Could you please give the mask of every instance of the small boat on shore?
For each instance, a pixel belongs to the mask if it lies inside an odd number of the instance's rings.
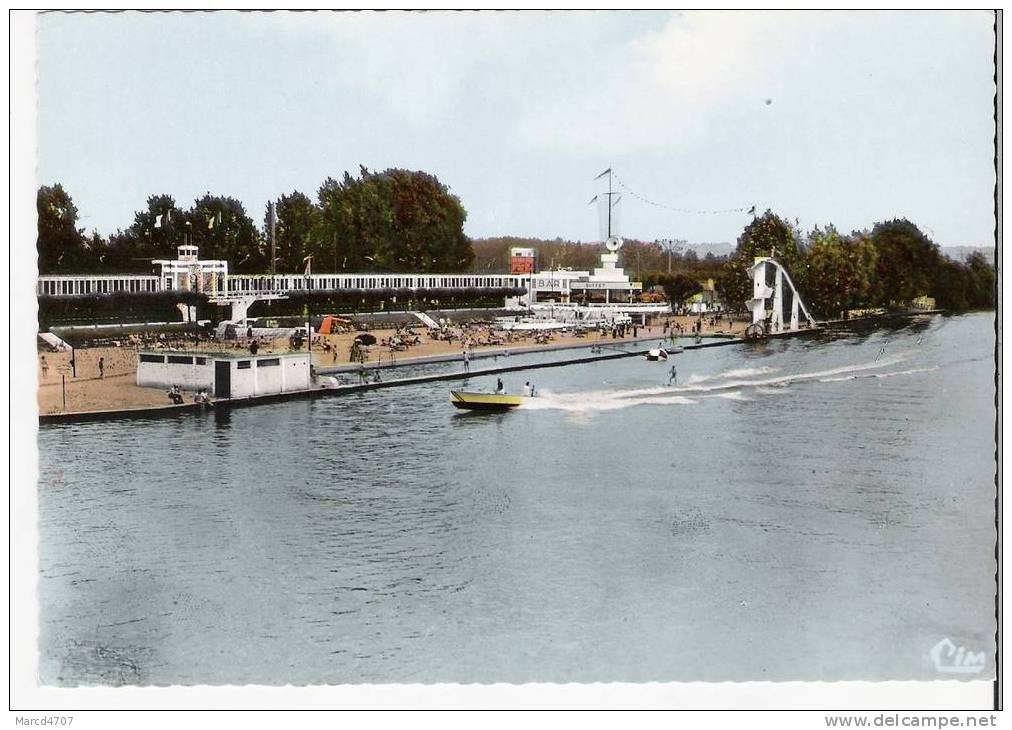
[[[451,402],[457,409],[496,411],[503,411],[518,407],[527,399],[523,395],[509,395],[502,393],[485,393],[458,391],[451,390]]]

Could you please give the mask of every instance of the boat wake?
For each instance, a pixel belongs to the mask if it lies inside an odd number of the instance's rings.
[[[713,375],[690,375],[686,382],[686,385],[696,385],[702,383],[716,380],[722,378],[745,378],[754,376],[763,375],[779,372],[779,368],[775,368],[764,366],[754,368],[742,368],[729,370],[719,374]]]
[[[833,383],[865,378],[884,378],[917,374],[937,370],[938,366],[913,368],[902,370],[888,370],[908,360],[909,351],[871,361],[815,371],[783,374],[779,368],[765,367],[735,369],[712,375],[690,375],[683,385],[661,386],[641,389],[588,391],[571,393],[556,393],[542,389],[537,398],[526,401],[520,408],[527,410],[559,410],[575,414],[611,411],[642,405],[696,405],[702,399],[718,399],[744,403],[751,402],[758,397],[785,394],[793,384],[808,382]]]

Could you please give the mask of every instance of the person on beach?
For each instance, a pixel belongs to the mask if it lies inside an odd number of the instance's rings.
[[[48,364],[45,355],[42,355],[40,364],[41,368],[42,377],[46,379],[48,372]]]
[[[468,350],[465,348],[462,352],[462,357],[464,369],[465,373],[469,373],[469,368],[470,356]]]
[[[104,378],[104,357],[100,357],[98,363],[99,378],[101,379]]]

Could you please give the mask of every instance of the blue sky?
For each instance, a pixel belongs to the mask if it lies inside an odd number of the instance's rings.
[[[82,226],[107,234],[130,224],[150,193],[171,193],[184,206],[205,192],[237,196],[260,225],[267,200],[298,189],[314,198],[323,179],[360,168],[404,167],[432,172],[460,197],[469,214],[465,229],[470,236],[516,235],[597,240],[598,215],[587,203],[601,188],[592,178],[610,166],[639,197],[689,211],[767,206],[808,228],[832,223],[845,232],[898,216],[910,218],[942,244],[993,244],[993,17],[988,12],[528,12],[502,13],[180,13],[44,14],[38,18],[38,183],[62,182],[79,207]],[[629,237],[733,242],[748,219],[744,214],[692,214],[651,206],[628,194],[622,202],[621,233]]]

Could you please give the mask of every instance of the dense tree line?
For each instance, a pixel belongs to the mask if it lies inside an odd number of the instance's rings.
[[[396,169],[372,173],[363,166],[357,179],[346,172],[341,181],[329,177],[318,190],[316,203],[298,190],[274,200],[274,270],[280,273],[300,272],[310,260],[313,272],[398,271],[452,272],[469,270],[474,260],[470,240],[462,233],[466,212],[458,198],[432,174]],[[136,212],[132,224],[104,238],[97,233],[87,235],[79,225],[77,207],[60,184],[40,187],[37,197],[39,269],[42,274],[81,272],[149,272],[151,259],[175,258],[177,245],[189,242],[200,247],[202,257],[225,259],[236,273],[266,273],[272,270],[270,236],[272,219],[268,207],[261,227],[255,224],[239,199],[207,193],[185,209],[169,194],[150,195],[144,209]]]
[[[258,228],[236,198],[206,194],[184,209],[169,194],[151,195],[130,226],[105,238],[80,229],[76,205],[60,184],[40,187],[37,198],[39,273],[149,272],[151,259],[176,257],[176,246],[187,241],[199,246],[203,257],[227,259],[236,273],[265,273],[271,270],[270,229],[275,229],[274,270],[284,273],[300,272],[309,258],[314,272],[401,272],[508,271],[509,248],[517,246],[536,248],[541,269],[592,270],[599,265],[600,245],[575,241],[506,237],[470,240],[462,233],[466,212],[459,199],[431,174],[395,169],[372,173],[362,166],[358,177],[328,178],[319,188],[315,202],[298,190],[279,197]],[[745,226],[731,257],[698,256],[692,251],[671,251],[657,242],[626,240],[620,264],[647,289],[659,284],[672,301],[681,302],[701,289],[701,282],[714,278],[721,298],[732,307],[742,309],[752,293],[747,271],[756,256],[772,255],[787,269],[810,309],[820,317],[833,318],[848,310],[873,307],[903,308],[921,296],[933,297],[938,307],[955,311],[995,306],[995,268],[978,252],[963,262],[953,261],[911,221],[900,219],[876,223],[871,229],[842,234],[831,225],[805,233],[769,209]]]
[[[745,272],[756,256],[773,256],[786,268],[811,310],[822,318],[840,317],[847,310],[863,308],[905,308],[920,297],[934,298],[937,307],[956,311],[993,307],[995,300],[995,270],[979,252],[971,255],[964,264],[943,256],[938,246],[907,219],[898,219],[877,223],[871,229],[843,235],[830,225],[804,234],[781,217],[768,210],[748,224],[738,239],[736,251],[726,262],[718,279],[718,289],[724,301],[736,308],[743,308],[751,295],[751,284]]]

